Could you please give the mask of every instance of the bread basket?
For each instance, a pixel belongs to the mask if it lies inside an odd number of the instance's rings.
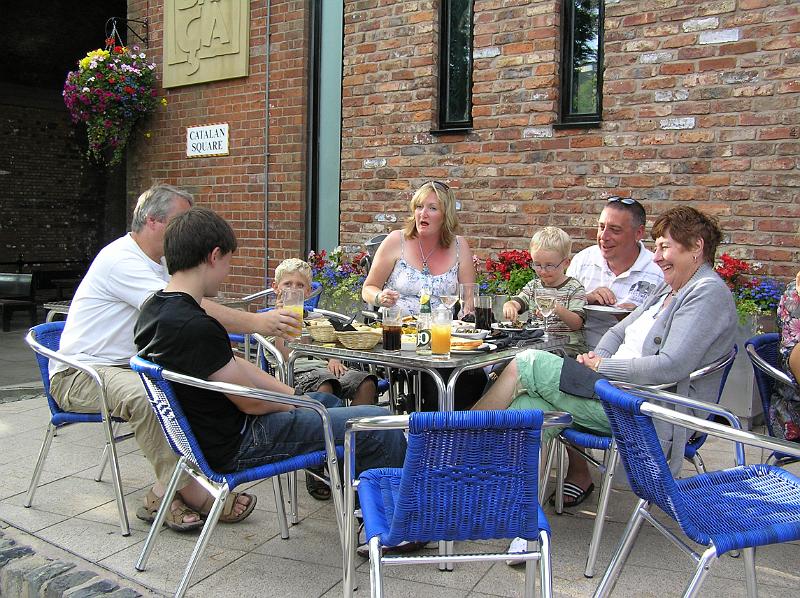
[[[309,320],[307,329],[314,340],[324,343],[331,343],[337,340],[335,329],[327,319],[321,319],[319,320]]]
[[[375,347],[382,338],[382,334],[380,330],[373,329],[367,328],[355,331],[339,332],[335,333],[338,340],[342,345],[348,349],[357,350],[369,350]]]

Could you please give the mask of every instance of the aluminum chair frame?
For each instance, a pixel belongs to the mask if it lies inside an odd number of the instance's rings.
[[[345,487],[344,492],[345,510],[343,566],[344,570],[344,598],[351,598],[356,587],[355,576],[355,558],[358,535],[355,516],[355,494],[360,482],[354,478],[356,437],[358,432],[373,430],[408,430],[413,417],[465,417],[464,413],[476,416],[490,412],[441,412],[437,414],[413,414],[350,419],[347,423],[344,442],[345,448],[344,467]],[[431,564],[448,565],[455,562],[504,561],[509,558],[505,552],[493,554],[452,554],[452,540],[439,542],[439,555],[405,556],[381,555],[380,536],[369,538],[371,597],[378,598],[384,597],[382,565]],[[531,598],[535,590],[535,578],[531,561],[538,561],[540,582],[543,596],[552,596],[552,574],[550,560],[549,524],[537,500],[539,536],[536,541],[528,540],[527,552],[514,556],[526,562],[525,595]],[[543,413],[541,427],[535,434],[540,434],[540,429],[545,427],[570,425],[572,417],[562,412]],[[538,458],[524,461],[524,466],[533,468],[532,477],[536,485]],[[407,461],[402,471],[404,476],[409,463],[407,455]],[[385,470],[370,470],[378,475]]]
[[[207,381],[167,370],[136,356],[131,359],[131,367],[140,374],[155,412],[171,446],[179,458],[159,509],[135,566],[137,570],[144,571],[183,473],[187,474],[203,486],[215,499],[175,593],[176,597],[184,596],[191,577],[205,550],[231,491],[242,483],[272,478],[282,537],[288,539],[288,527],[282,505],[283,499],[279,475],[327,462],[331,476],[332,492],[337,526],[342,543],[343,510],[342,488],[338,467],[338,458],[332,430],[327,410],[320,402],[308,397],[289,395],[226,383]],[[325,450],[305,455],[299,455],[280,461],[232,473],[220,473],[211,469],[196,442],[193,432],[179,420],[185,418],[172,388],[171,383],[178,383],[198,388],[243,396],[248,398],[312,409],[320,418],[325,440]]]
[[[601,472],[601,482],[598,499],[597,510],[584,573],[585,577],[592,579],[604,527],[606,514],[613,484],[614,474],[619,461],[619,455],[613,438],[567,428],[550,443],[540,491],[540,502],[544,502],[549,472],[556,457],[556,476],[555,511],[560,515],[563,511],[563,500],[564,478],[566,467],[566,449],[568,445],[586,449],[604,450],[603,462],[597,460],[586,452],[578,451],[582,457]],[[718,402],[721,397],[728,374],[739,350],[735,344],[730,353],[710,364],[691,373],[688,380],[693,381],[723,370],[718,396]],[[705,440],[704,435],[701,440],[695,443],[690,459],[699,473],[706,471],[702,459],[697,451]],[[648,387],[659,391],[674,386],[674,383]],[[710,410],[712,414],[727,418],[727,409],[718,411]],[[691,450],[687,441],[687,453]]]
[[[737,532],[742,536],[748,535],[748,541],[739,540],[740,545],[734,546],[731,542],[718,548],[712,539],[701,543],[709,547],[700,555],[679,536],[657,521],[650,511],[653,503],[640,497],[628,522],[619,545],[594,594],[596,598],[607,596],[612,592],[636,539],[642,523],[646,520],[698,564],[684,592],[685,597],[697,595],[711,565],[724,552],[741,549],[744,557],[747,595],[754,598],[757,594],[755,563],[755,545],[766,544],[800,539],[800,479],[779,468],[766,465],[750,466],[767,470],[762,470],[794,486],[796,503],[786,503],[791,498],[786,491],[774,499],[782,505],[785,513],[790,509],[795,520],[788,523],[774,523],[769,527],[769,539],[755,538],[759,531]],[[744,445],[786,453],[800,458],[800,447],[793,443],[719,424],[711,420],[696,417],[649,402],[654,401],[665,402],[678,406],[707,410],[708,406],[672,393],[602,380],[595,386],[614,427],[615,412],[630,412],[630,407],[610,406],[604,395],[615,396],[620,389],[631,399],[644,399],[637,410],[640,415],[674,424],[728,440],[735,443],[735,468],[709,474],[700,474],[696,477],[733,475],[738,468],[745,467]],[[652,456],[655,462],[663,461],[665,488],[677,486],[669,471],[665,458],[660,451]],[[686,500],[683,494],[676,496],[674,490],[663,498],[674,507]],[[657,495],[650,480],[635,480],[635,486]],[[681,492],[692,483],[693,478],[679,480]],[[734,495],[737,490],[731,489],[728,494]],[[733,422],[739,420],[731,414]],[[786,525],[793,526],[785,530]]]
[[[772,384],[779,383],[787,386],[800,393],[797,384],[784,372],[777,368],[778,345],[780,341],[780,333],[767,333],[752,337],[746,341],[745,348],[753,369],[756,383],[761,401],[766,428],[770,436],[776,437],[769,417],[769,412],[771,401]],[[764,462],[769,463],[784,465],[797,461],[797,459],[788,455],[772,452]],[[774,349],[775,361],[770,361],[764,354],[767,350],[772,354]]]
[[[25,500],[23,504],[26,508],[31,507],[52,442],[58,428],[81,423],[98,423],[102,425],[105,438],[105,445],[94,479],[100,483],[107,463],[111,462],[112,482],[119,518],[120,529],[123,536],[130,536],[130,527],[123,492],[116,444],[133,437],[133,433],[117,434],[114,427],[123,421],[111,417],[103,381],[95,369],[88,365],[67,357],[41,343],[37,337],[41,335],[57,333],[59,342],[65,322],[60,321],[40,324],[31,328],[24,340],[35,353],[51,415],[40,450]],[[86,374],[92,379],[97,387],[100,411],[92,413],[84,413],[64,411],[51,395],[48,367],[48,359],[57,361]]]

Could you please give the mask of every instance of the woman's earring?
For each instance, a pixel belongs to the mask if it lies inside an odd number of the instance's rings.
[[[697,254],[693,255],[693,260],[696,264],[698,258]]]

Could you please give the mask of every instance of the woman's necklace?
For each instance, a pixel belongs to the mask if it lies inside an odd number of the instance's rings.
[[[418,242],[422,264],[422,274],[426,275],[430,275],[430,271],[428,263],[432,255],[438,250],[439,246],[438,241],[434,248],[426,256],[423,250],[420,238],[418,236]]]

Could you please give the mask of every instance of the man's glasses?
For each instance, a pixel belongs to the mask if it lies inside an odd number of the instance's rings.
[[[611,196],[607,198],[607,202],[610,203],[616,202],[620,202],[626,205],[633,205],[637,203],[635,199],[627,197],[623,198],[618,196]]]
[[[566,261],[566,257],[559,262],[560,263],[554,264],[547,264],[531,263],[534,270],[542,271],[547,273],[551,273],[553,272]]]

